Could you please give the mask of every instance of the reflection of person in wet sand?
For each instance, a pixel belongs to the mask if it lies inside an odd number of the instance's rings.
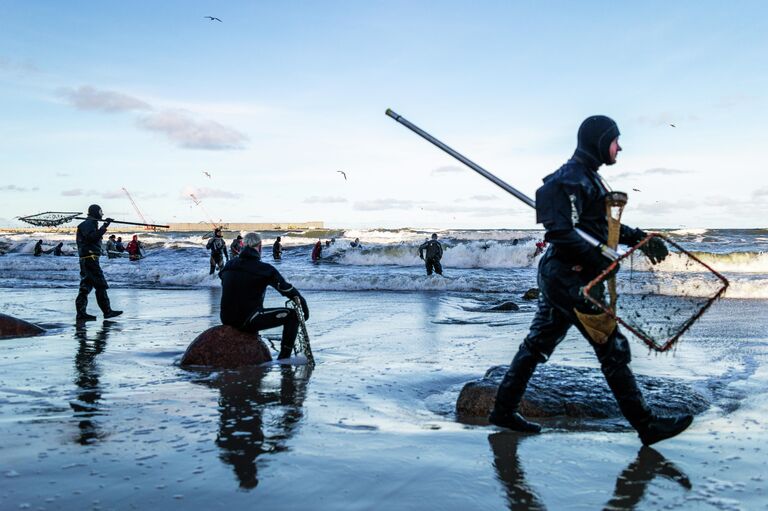
[[[78,387],[76,400],[70,401],[70,405],[74,412],[74,417],[78,420],[79,434],[76,440],[80,445],[87,445],[103,438],[104,434],[100,431],[99,424],[92,419],[104,414],[101,405],[102,390],[100,382],[101,374],[94,358],[104,351],[110,330],[116,323],[109,321],[105,321],[92,339],[88,338],[87,324],[83,322],[76,325],[75,337],[79,342],[74,362],[76,372],[74,382]]]
[[[220,413],[219,428],[216,443],[220,450],[220,459],[233,467],[241,488],[254,489],[258,484],[256,458],[264,453],[275,453],[287,450],[287,442],[292,436],[303,416],[302,408],[311,371],[309,366],[281,366],[272,370],[261,368],[225,373],[215,380],[205,380],[200,383],[220,389],[219,408]],[[263,379],[272,380],[271,373],[280,372],[280,385],[278,390],[272,385],[262,385]],[[265,424],[262,416],[266,409],[279,404],[280,415],[269,414],[270,420]]]
[[[686,490],[690,490],[692,486],[688,477],[677,467],[652,448],[644,445],[639,451],[637,457],[617,476],[613,498],[606,504],[605,509],[620,510],[632,510],[640,503],[650,482],[658,475],[676,482]],[[498,478],[504,486],[507,494],[509,510],[543,510],[547,508],[539,497],[529,485],[525,478],[517,452],[518,444],[524,437],[513,433],[502,432],[492,434],[488,437],[494,456],[494,466]]]

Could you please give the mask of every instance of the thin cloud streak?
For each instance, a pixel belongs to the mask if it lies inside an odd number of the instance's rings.
[[[145,102],[137,98],[122,93],[105,90],[99,90],[89,86],[81,86],[77,89],[67,88],[63,88],[59,90],[59,94],[70,102],[71,105],[80,110],[93,111],[98,111],[108,113],[115,113],[139,110],[153,110],[152,106]]]
[[[142,129],[163,134],[171,141],[182,148],[193,149],[222,150],[242,149],[248,138],[245,134],[216,122],[208,120],[204,121],[197,121],[185,113],[176,111],[164,111],[156,114],[143,117],[137,120],[137,125]]]
[[[311,196],[303,200],[303,203],[312,204],[319,204],[340,203],[344,203],[348,202],[347,199],[340,197],[329,197],[315,196]]]
[[[360,211],[400,210],[407,209],[412,209],[421,203],[414,201],[393,199],[379,199],[363,202],[358,202],[354,203],[353,208]]]

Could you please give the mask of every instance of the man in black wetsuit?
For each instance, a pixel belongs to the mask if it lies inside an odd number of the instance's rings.
[[[425,261],[427,275],[432,275],[433,271],[442,276],[442,267],[440,261],[443,254],[443,249],[441,244],[437,240],[437,234],[433,233],[430,239],[419,246],[419,257]]]
[[[601,251],[586,242],[574,229],[579,228],[606,244],[608,231],[605,200],[608,189],[597,173],[600,165],[613,165],[621,148],[618,143],[619,131],[615,122],[606,116],[593,116],[586,119],[579,128],[577,148],[572,158],[556,172],[546,177],[536,194],[537,221],[543,224],[546,230],[545,239],[551,245],[539,263],[538,283],[540,290],[538,310],[532,321],[528,335],[520,346],[498,390],[494,409],[488,418],[492,424],[523,432],[539,433],[540,425],[528,421],[518,413],[519,404],[537,364],[546,362],[573,324],[589,342],[596,354],[609,387],[614,395],[624,416],[637,431],[643,444],[648,445],[679,434],[692,423],[692,415],[664,418],[655,416],[646,404],[629,365],[631,357],[628,341],[612,319],[582,297],[581,288],[603,271],[612,262],[601,255]],[[653,238],[640,249],[655,263],[666,258],[667,250],[662,241]],[[647,235],[642,231],[621,225],[619,243],[630,245],[638,244]]]
[[[86,321],[95,320],[96,316],[91,315],[86,312],[89,292],[95,288],[97,302],[106,319],[121,315],[122,311],[112,310],[107,293],[108,285],[99,264],[99,259],[102,250],[101,241],[112,219],[107,218],[99,229],[97,221],[102,219],[103,213],[99,205],[94,204],[88,208],[88,218],[78,225],[76,236],[79,257],[81,282],[75,302],[78,321]]]
[[[214,237],[208,241],[206,248],[211,251],[210,262],[210,275],[212,275],[217,268],[220,272],[224,265],[224,259],[229,260],[227,251],[226,242],[223,238],[221,228],[216,228],[214,231]]]
[[[247,233],[244,238],[244,246],[239,257],[231,259],[219,273],[222,283],[222,292],[220,314],[222,323],[247,332],[256,333],[262,330],[283,326],[281,347],[278,359],[290,358],[299,328],[299,318],[294,310],[286,307],[272,308],[264,308],[263,303],[267,286],[272,286],[282,295],[288,298],[299,297],[305,319],[310,318],[307,302],[296,289],[283,278],[276,268],[261,261],[262,240],[258,233]]]
[[[44,251],[43,252],[42,246],[43,242],[42,240],[38,240],[34,247],[33,254],[36,258],[42,255]]]
[[[273,252],[272,250],[274,260],[281,260],[283,249],[281,242],[281,237],[277,236],[276,240],[273,245]]]

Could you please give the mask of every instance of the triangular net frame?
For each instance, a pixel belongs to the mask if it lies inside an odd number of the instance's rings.
[[[587,285],[582,290],[584,296],[641,340],[651,349],[658,352],[665,352],[672,348],[681,337],[727,289],[729,283],[725,277],[678,244],[661,234],[652,233],[620,257]],[[654,238],[661,240],[670,250],[666,260],[653,267],[640,249]],[[621,265],[621,271],[616,274],[617,301],[614,307],[603,289],[616,265]]]
[[[40,227],[55,227],[64,224],[73,220],[83,213],[79,212],[44,212],[38,214],[22,217],[18,217],[19,220],[32,225]]]
[[[299,319],[299,328],[296,340],[294,346],[294,352],[297,354],[303,354],[307,359],[307,365],[314,369],[315,362],[311,348],[309,336],[306,327],[305,319],[299,297],[294,297],[286,302],[287,307],[294,309]]]

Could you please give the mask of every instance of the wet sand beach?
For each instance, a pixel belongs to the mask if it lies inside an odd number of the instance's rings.
[[[462,384],[481,376],[489,366],[508,363],[526,332],[534,309],[523,301],[519,312],[498,313],[471,312],[476,297],[463,293],[306,291],[313,312],[309,324],[317,367],[275,365],[238,371],[185,370],[177,366],[184,349],[199,332],[218,323],[219,288],[204,289],[111,289],[110,298],[126,313],[116,321],[94,321],[79,329],[73,322],[74,289],[4,289],[0,301],[3,312],[43,324],[50,331],[42,337],[0,340],[0,509],[344,509],[765,509],[768,388],[765,300],[722,300],[696,325],[673,354],[655,355],[633,340],[633,368],[637,373],[682,378],[713,402],[683,435],[645,449],[621,419],[586,428],[559,425],[536,436],[517,435],[493,427],[458,423],[452,409]],[[584,341],[571,332],[549,363],[597,367],[593,354]]]

